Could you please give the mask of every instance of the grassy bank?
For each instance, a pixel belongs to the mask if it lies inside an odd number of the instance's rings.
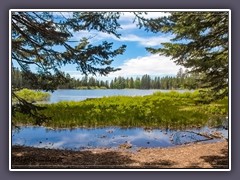
[[[106,97],[76,102],[61,102],[54,104],[41,105],[48,107],[42,111],[46,115],[52,117],[52,120],[43,124],[46,126],[63,128],[68,127],[88,127],[111,126],[134,127],[150,127],[178,129],[193,127],[203,126],[209,123],[209,125],[214,126],[219,125],[223,119],[228,115],[228,98],[208,104],[198,103],[204,99],[197,91],[193,93],[188,92],[184,93],[173,92],[165,93],[158,92],[152,95],[131,97],[122,96]],[[32,124],[34,121],[30,118],[22,114],[17,114],[16,119],[16,124]]]
[[[46,92],[32,90],[24,88],[24,89],[21,90],[16,92],[16,95],[21,98],[22,98],[29,102],[37,102],[48,101],[50,97],[50,94]],[[13,102],[16,102],[17,101],[16,97],[15,100],[13,97]]]

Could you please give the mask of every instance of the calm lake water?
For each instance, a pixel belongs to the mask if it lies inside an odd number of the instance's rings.
[[[169,147],[198,141],[211,142],[219,141],[223,139],[209,139],[197,133],[211,134],[213,132],[220,132],[224,138],[228,139],[228,131],[223,128],[213,129],[206,127],[199,129],[191,129],[187,131],[177,131],[162,129],[156,129],[146,130],[142,128],[127,128],[113,127],[95,128],[91,129],[87,128],[65,129],[51,129],[44,127],[23,126],[19,129],[14,129],[12,132],[12,145],[21,145],[45,148],[60,149],[67,149],[78,150],[92,148],[116,148],[125,143],[131,144],[131,151],[140,147]],[[115,90],[98,90],[57,90],[51,94],[51,98],[49,103],[55,103],[61,101],[80,101],[89,98],[99,98],[105,96],[125,95],[126,96],[143,96],[152,94],[158,91],[167,92],[170,90],[139,90],[133,89]],[[182,90],[178,92],[187,92]]]
[[[228,138],[228,131],[222,128],[216,129],[210,129],[206,127],[199,129],[192,129],[188,131],[177,131],[161,129],[156,129],[146,130],[142,128],[123,128],[115,127],[95,128],[91,129],[87,128],[65,129],[50,129],[43,127],[38,127],[26,126],[19,129],[13,130],[12,137],[12,145],[21,145],[37,147],[45,148],[60,149],[64,149],[79,150],[91,148],[116,148],[125,143],[131,144],[131,151],[141,147],[169,147],[187,143],[196,142],[196,141],[213,142],[219,141],[222,139],[212,139],[210,140],[207,138],[198,134],[200,132],[207,134],[211,134],[213,132],[217,132],[221,133],[224,138]]]
[[[141,96],[153,94],[153,93],[159,91],[164,92],[168,92],[171,90],[149,90],[129,89],[119,89],[121,90],[115,89],[105,89],[85,90],[81,90],[63,89],[61,90],[57,90],[52,93],[51,92],[51,97],[49,103],[55,103],[61,101],[80,101],[84,100],[88,98],[100,98],[104,96],[114,96],[118,95],[131,96]],[[186,92],[186,90],[178,90],[178,92]]]

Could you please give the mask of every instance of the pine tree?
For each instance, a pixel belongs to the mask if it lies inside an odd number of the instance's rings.
[[[113,43],[104,41],[98,45],[94,45],[90,43],[87,36],[73,42],[71,38],[75,32],[88,31],[97,31],[114,35],[118,38],[121,36],[116,32],[120,27],[117,21],[120,17],[120,13],[114,12],[73,12],[71,16],[66,18],[62,12],[35,12],[13,11],[11,13],[11,35],[12,39],[11,44],[12,49],[11,53],[12,59],[12,65],[16,65],[20,66],[23,75],[28,81],[34,89],[40,89],[53,91],[60,85],[64,83],[66,79],[63,72],[61,72],[61,66],[69,64],[75,64],[80,72],[85,75],[92,74],[106,75],[119,69],[110,66],[115,56],[120,55],[125,51],[126,46],[123,45],[116,49],[113,49]],[[28,103],[16,95],[14,91],[12,91],[12,96],[16,97],[19,101],[19,103],[13,105],[12,108],[13,116],[16,110],[17,111],[28,114],[36,119],[37,119],[36,124],[41,124],[45,117],[41,116],[37,113],[40,107]],[[38,67],[37,72],[33,72],[31,67]],[[60,46],[60,49],[56,48]]]
[[[140,24],[141,27],[145,27],[147,31],[166,33],[175,35],[175,37],[171,39],[171,42],[162,43],[162,47],[158,48],[146,48],[149,52],[162,55],[169,56],[179,65],[182,65],[189,69],[193,73],[199,73],[201,78],[201,87],[210,89],[215,98],[222,98],[228,95],[228,78],[229,74],[228,70],[229,66],[228,64],[229,58],[228,56],[229,52],[229,35],[229,12],[170,12],[171,15],[159,18],[147,20],[144,19]]]

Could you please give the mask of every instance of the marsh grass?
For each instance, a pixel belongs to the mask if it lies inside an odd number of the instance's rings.
[[[209,104],[204,104],[198,103],[199,93],[197,92],[190,93],[190,92],[181,93],[175,92],[166,93],[158,92],[152,95],[131,97],[127,96],[115,96],[92,99],[76,102],[68,102],[64,101],[53,104],[40,105],[48,108],[43,111],[44,115],[52,117],[52,119],[43,125],[46,126],[56,128],[92,127],[112,126],[129,127],[143,127],[158,128],[181,129],[192,127],[199,127],[207,125],[210,126],[216,126],[221,124],[223,119],[228,115],[228,99],[226,98],[222,100],[213,102]],[[32,119],[22,114],[17,114],[16,119],[16,123],[29,125],[34,123]]]
[[[25,99],[27,101],[32,103],[35,102],[48,101],[50,97],[50,94],[49,93],[40,91],[32,90],[24,88],[24,89],[21,90],[16,92],[16,95],[20,97],[21,98]],[[14,99],[13,98],[13,102],[15,102],[18,100]]]

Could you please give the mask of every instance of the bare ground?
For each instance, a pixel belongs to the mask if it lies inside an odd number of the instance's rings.
[[[136,151],[132,151],[121,149],[114,150],[112,149],[93,149],[81,151],[56,150],[17,146],[12,146],[12,169],[56,169],[54,168],[63,169],[84,169],[89,168],[93,169],[120,168],[149,168],[153,169],[184,168],[190,169],[195,168],[209,168],[228,169],[229,165],[228,146],[228,141],[212,143],[196,143],[174,147],[168,148],[150,148],[140,149]]]

